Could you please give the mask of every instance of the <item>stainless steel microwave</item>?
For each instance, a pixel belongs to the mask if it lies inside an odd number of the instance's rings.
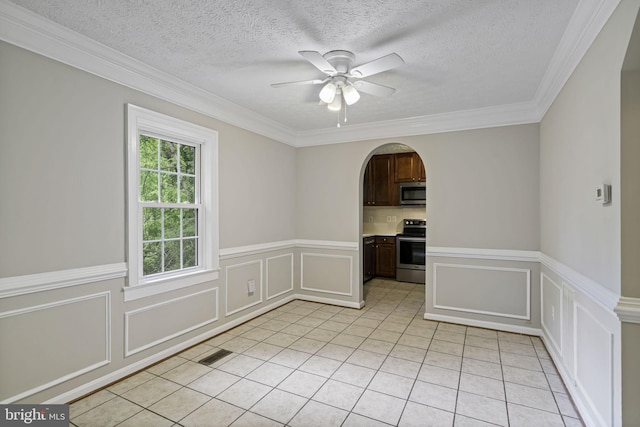
[[[399,192],[400,205],[426,205],[426,182],[408,182],[406,183],[399,183]]]

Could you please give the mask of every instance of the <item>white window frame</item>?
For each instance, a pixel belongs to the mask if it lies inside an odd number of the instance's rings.
[[[133,300],[218,279],[219,273],[218,176],[218,136],[216,131],[127,103],[127,121],[128,195],[127,199],[128,273],[128,282],[124,290],[125,301]],[[143,237],[142,211],[143,203],[139,201],[140,183],[140,160],[139,139],[140,133],[160,137],[175,142],[199,146],[200,152],[199,172],[200,176],[200,206],[198,218],[198,232],[199,238],[198,253],[199,267],[174,271],[143,277],[141,250]]]

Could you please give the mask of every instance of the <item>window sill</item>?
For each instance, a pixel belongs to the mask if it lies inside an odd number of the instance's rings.
[[[217,280],[219,275],[219,270],[205,270],[178,277],[168,278],[158,280],[135,286],[127,286],[123,288],[125,302],[131,301],[192,286],[204,283],[210,281]]]

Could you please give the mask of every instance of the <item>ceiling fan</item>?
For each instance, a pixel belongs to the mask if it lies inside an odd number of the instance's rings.
[[[404,60],[397,53],[392,53],[353,68],[356,56],[351,52],[344,50],[333,50],[323,55],[316,51],[299,51],[298,53],[318,69],[328,76],[323,79],[319,79],[271,84],[274,88],[299,85],[324,85],[319,93],[320,100],[327,105],[330,110],[338,111],[342,108],[342,104],[351,105],[357,102],[360,98],[360,92],[382,97],[389,96],[395,92],[394,88],[366,81],[361,79],[383,72],[404,64]]]

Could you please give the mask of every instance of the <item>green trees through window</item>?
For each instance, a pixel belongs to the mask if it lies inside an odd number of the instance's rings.
[[[139,199],[142,207],[142,242],[143,276],[195,267],[198,265],[198,220],[199,201],[197,196],[198,186],[197,173],[198,147],[141,134],[139,139],[140,159],[139,169],[140,175]]]

